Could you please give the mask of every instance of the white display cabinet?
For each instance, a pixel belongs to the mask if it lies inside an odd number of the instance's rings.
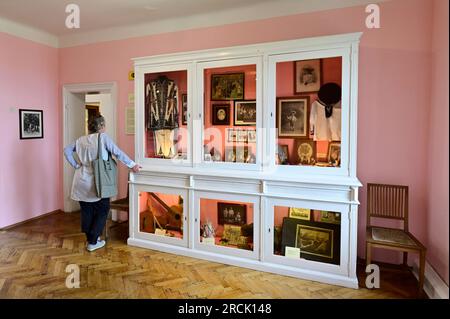
[[[130,178],[130,232],[128,243],[132,245],[244,267],[350,287],[358,288],[356,273],[358,212],[358,189],[361,185],[356,176],[357,132],[358,51],[360,33],[329,36],[139,58],[135,59],[136,131],[136,160],[144,169]]]

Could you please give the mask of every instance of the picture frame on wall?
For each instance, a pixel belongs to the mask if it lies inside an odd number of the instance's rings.
[[[298,164],[301,165],[315,165],[317,161],[316,146],[316,142],[312,140],[296,140],[296,152],[298,156]]]
[[[213,104],[212,107],[212,124],[215,125],[230,125],[230,105],[228,104]]]
[[[300,94],[318,92],[321,86],[322,82],[322,59],[313,59],[311,60],[303,60],[294,62],[295,68],[294,90],[295,94]]]
[[[333,166],[340,166],[341,160],[341,143],[339,142],[330,142],[328,147],[327,160],[328,163]]]
[[[282,232],[282,255],[285,255],[286,247],[294,247],[300,249],[300,258],[321,262],[339,265],[340,263],[340,237],[341,239],[340,224],[323,223],[295,218],[286,217],[283,219]]]
[[[220,100],[240,100],[244,99],[244,93],[245,73],[230,73],[226,74],[211,74],[211,100],[215,101]]]
[[[278,137],[284,137],[309,138],[309,96],[304,96],[302,97],[278,98],[277,101],[277,119]]]
[[[234,101],[234,126],[256,126],[256,116],[257,112],[256,107],[256,100],[250,101]]]
[[[218,220],[218,224],[221,225],[229,224],[232,225],[243,225],[247,223],[247,206],[244,204],[240,204],[221,202],[217,202]]]
[[[20,135],[20,139],[43,139],[44,135],[43,118],[43,110],[19,109],[19,119]]]
[[[181,95],[182,107],[182,125],[187,125],[187,115],[188,111],[187,98],[187,94],[183,94]]]

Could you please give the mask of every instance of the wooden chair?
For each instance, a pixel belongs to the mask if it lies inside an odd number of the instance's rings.
[[[129,188],[127,183],[127,196],[124,198],[118,199],[110,202],[110,209],[107,220],[105,230],[105,238],[108,239],[110,235],[110,231],[111,229],[120,225],[128,222],[128,220],[124,221],[116,221],[112,220],[112,214],[111,210],[114,209],[114,210],[127,212],[129,219]]]
[[[419,285],[420,293],[422,293],[424,281],[425,263],[426,248],[408,231],[408,186],[376,184],[369,183],[367,193],[367,220],[366,243],[366,263],[368,266],[371,262],[371,248],[381,248],[399,251],[403,252],[403,264],[407,266],[408,252],[418,253],[420,257],[419,278]],[[379,218],[383,218],[403,221],[403,229],[372,226],[371,221],[372,217]]]

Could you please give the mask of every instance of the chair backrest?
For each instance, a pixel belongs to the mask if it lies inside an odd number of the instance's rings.
[[[367,225],[371,226],[371,217],[384,218],[400,220],[404,221],[404,230],[408,232],[408,186],[380,184],[377,184],[369,183],[367,191]]]

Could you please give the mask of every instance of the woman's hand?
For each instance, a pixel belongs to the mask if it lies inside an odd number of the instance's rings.
[[[139,172],[142,167],[140,165],[136,164],[135,166],[131,168],[132,172],[135,173]]]

